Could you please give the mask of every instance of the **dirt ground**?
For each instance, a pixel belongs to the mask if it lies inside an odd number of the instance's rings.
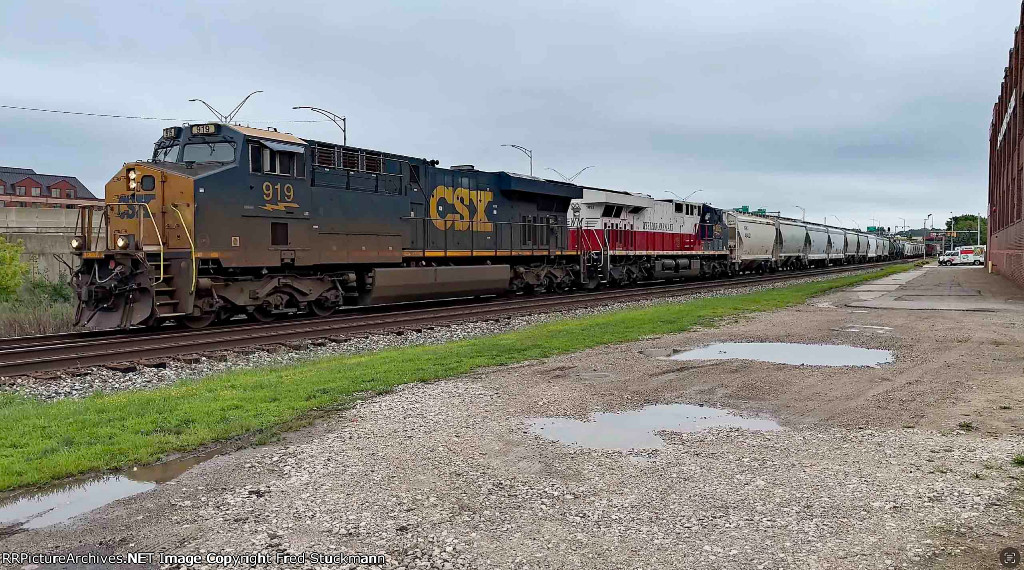
[[[1011,462],[1024,448],[1024,293],[982,269],[929,267],[896,284],[837,291],[791,309],[736,319],[722,326],[491,370],[435,384],[408,386],[287,436],[283,442],[218,457],[190,470],[175,481],[55,526],[0,538],[0,551],[84,551],[385,552],[392,568],[999,568],[995,553],[1008,545],[1024,550],[1020,480],[1024,470]],[[695,432],[657,431],[664,444],[648,449],[595,449],[549,440],[530,428],[532,418],[559,417],[587,420],[592,413],[634,411],[649,405],[681,403],[723,408],[778,421],[782,430],[715,429]],[[815,367],[735,360],[674,361],[655,356],[719,342],[778,342],[843,345],[892,351],[893,362],[876,367]],[[982,310],[874,309],[863,303],[942,302],[948,295]]]

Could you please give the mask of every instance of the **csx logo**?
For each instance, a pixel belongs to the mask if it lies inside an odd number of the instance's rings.
[[[151,202],[156,198],[156,194],[141,194],[134,193],[130,194],[125,194],[117,195],[117,204],[147,204]],[[136,207],[118,207],[116,216],[121,219],[136,219],[140,210],[146,219],[150,218],[149,213],[145,208]]]
[[[470,190],[463,188],[455,189],[443,186],[437,186],[431,195],[429,205],[432,222],[438,229],[443,230],[453,228],[460,231],[470,229],[477,232],[489,232],[493,231],[493,225],[487,218],[486,206],[491,202],[493,195],[492,191],[478,190]],[[474,213],[471,218],[470,209],[471,204],[475,209]]]

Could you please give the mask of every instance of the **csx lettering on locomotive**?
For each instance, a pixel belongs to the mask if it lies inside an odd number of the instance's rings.
[[[476,232],[493,232],[493,225],[487,218],[486,207],[493,198],[493,192],[485,190],[469,190],[465,188],[455,188],[439,186],[434,189],[429,202],[430,216],[435,227],[441,230],[452,229],[459,231],[471,229]],[[475,208],[471,218],[470,206]],[[451,209],[455,211],[444,212]]]

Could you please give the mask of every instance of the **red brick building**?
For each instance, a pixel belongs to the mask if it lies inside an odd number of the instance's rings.
[[[1024,169],[1024,162],[1021,151],[1021,137],[1024,132],[1024,116],[1019,108],[1024,91],[1024,58],[1022,52],[1022,34],[1021,29],[1024,24],[1024,5],[1021,20],[1015,31],[1013,46],[1009,53],[1009,62],[1005,70],[999,97],[994,107],[990,131],[990,144],[988,253],[993,269],[1024,287],[1024,225],[1022,221]]]
[[[82,182],[72,176],[40,174],[31,169],[0,166],[0,207],[59,208],[73,209],[85,205],[102,206],[102,201],[94,196]]]

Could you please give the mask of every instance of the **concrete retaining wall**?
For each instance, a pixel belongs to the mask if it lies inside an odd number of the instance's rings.
[[[79,210],[28,208],[0,208],[0,233],[22,233],[31,234],[35,233],[73,235],[79,215]]]
[[[61,281],[68,282],[70,275],[69,268],[65,263],[77,269],[79,258],[70,254],[69,240],[71,236],[62,234],[2,233],[3,237],[12,242],[20,240],[24,243],[25,249],[21,257],[22,261],[29,263],[30,275],[56,282]]]

